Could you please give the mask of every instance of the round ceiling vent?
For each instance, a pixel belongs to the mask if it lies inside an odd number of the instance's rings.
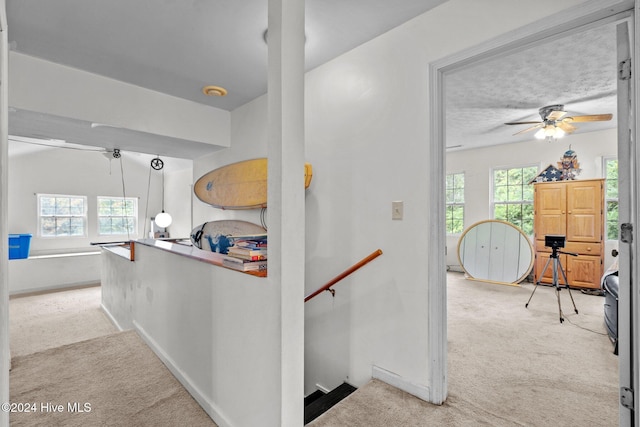
[[[223,88],[218,86],[214,86],[210,85],[211,86],[207,86],[203,87],[202,91],[205,95],[210,96],[226,96],[228,92],[227,90]]]

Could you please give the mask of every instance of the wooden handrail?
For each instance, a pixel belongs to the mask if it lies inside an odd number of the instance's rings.
[[[349,268],[342,273],[337,276],[315,291],[305,297],[304,302],[308,301],[319,294],[331,288],[335,284],[357,270],[365,265],[383,253],[381,249],[379,249],[360,261]]]

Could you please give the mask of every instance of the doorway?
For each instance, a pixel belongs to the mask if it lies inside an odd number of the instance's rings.
[[[506,55],[508,52],[534,45],[542,41],[562,37],[568,33],[581,31],[589,27],[626,19],[628,23],[633,14],[629,12],[623,15],[618,14],[630,8],[628,1],[617,8],[611,6],[584,14],[579,11],[547,20],[545,30],[540,32],[540,25],[532,25],[518,31],[518,37],[510,35],[488,44],[445,59],[432,64],[430,71],[431,85],[431,141],[441,141],[431,146],[431,178],[434,185],[429,198],[439,201],[430,222],[439,225],[440,230],[432,230],[432,239],[430,246],[429,282],[439,284],[429,288],[429,305],[430,326],[429,335],[432,345],[443,350],[432,357],[430,366],[432,382],[432,402],[444,401],[447,394],[447,337],[446,330],[447,320],[446,305],[447,299],[445,262],[445,254],[440,248],[447,245],[444,230],[444,179],[446,172],[445,160],[446,156],[444,144],[446,124],[444,85],[447,74],[465,67],[477,61],[485,61],[494,55]],[[630,424],[630,418],[620,411],[622,425]],[[631,365],[631,361],[620,357],[621,368],[624,363]],[[634,194],[620,195],[635,200]],[[630,157],[626,159],[634,166],[635,159]]]

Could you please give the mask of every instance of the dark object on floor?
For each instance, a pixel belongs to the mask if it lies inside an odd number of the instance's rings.
[[[304,419],[304,424],[306,425],[327,411],[356,390],[357,388],[345,382],[328,393],[326,394],[319,390],[311,394],[305,398]]]
[[[614,354],[618,355],[618,304],[619,286],[618,277],[617,273],[606,276],[604,280],[604,293],[605,297],[604,308],[604,318],[609,337],[614,345]]]
[[[604,291],[601,289],[581,289],[581,293],[588,295],[599,296],[604,296]]]

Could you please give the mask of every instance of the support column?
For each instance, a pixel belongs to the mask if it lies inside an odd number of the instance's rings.
[[[281,395],[281,426],[303,426],[304,412],[303,404],[304,384],[304,314],[305,244],[304,165],[304,0],[268,0],[268,134],[268,199],[269,275],[270,283],[280,292],[281,348]]]
[[[9,376],[10,362],[9,339],[9,293],[8,270],[8,222],[7,218],[8,212],[8,92],[8,44],[6,10],[5,0],[0,0],[0,404],[9,402]],[[0,426],[9,426],[9,413],[0,410]]]

